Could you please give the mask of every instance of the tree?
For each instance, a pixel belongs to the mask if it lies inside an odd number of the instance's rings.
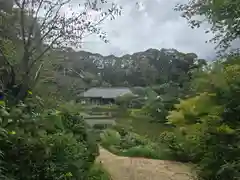
[[[123,107],[124,109],[128,107],[131,103],[131,101],[137,97],[137,96],[131,93],[128,93],[117,97],[116,99],[116,103],[120,105],[122,109]]]
[[[201,171],[198,172],[201,179],[212,180],[223,180],[227,179],[232,180],[238,179],[240,170],[239,164],[240,158],[236,155],[240,153],[239,143],[240,141],[239,124],[240,114],[239,116],[240,65],[236,64],[229,64],[218,62],[213,64],[210,68],[202,73],[202,76],[199,76],[194,79],[194,84],[196,89],[197,95],[184,100],[175,105],[175,109],[169,113],[168,120],[169,123],[175,125],[182,133],[175,136],[162,136],[176,156],[178,151],[182,152],[181,156],[185,156],[187,160],[191,160],[198,165]],[[177,141],[178,146],[172,143]]]
[[[97,1],[99,0],[92,1],[88,0],[84,4],[80,4],[77,8],[72,0],[54,0],[50,1],[46,0],[14,0],[15,5],[11,13],[1,13],[1,17],[4,23],[2,27],[8,27],[9,36],[1,36],[0,43],[0,51],[4,61],[8,63],[8,65],[12,67],[17,75],[17,81],[12,84],[17,90],[15,94],[17,100],[23,100],[29,88],[33,88],[38,78],[47,56],[49,55],[51,49],[57,49],[71,46],[79,49],[82,46],[83,38],[92,34],[97,34],[104,42],[108,42],[106,37],[106,33],[102,31],[99,25],[108,18],[114,19],[115,15],[120,15],[120,9],[116,4],[112,3],[109,8],[105,12],[104,8],[99,8],[99,6],[108,6],[107,1]],[[15,64],[12,63],[7,54],[4,42],[6,39],[12,41],[16,46],[17,59]],[[91,17],[91,12],[95,12],[99,15],[93,19]]]
[[[230,46],[232,41],[239,39],[240,35],[240,1],[234,0],[211,0],[213,1],[205,0],[191,0],[186,4],[177,4],[176,10],[182,12],[182,16],[187,19],[192,28],[199,27],[202,23],[206,22],[210,23],[211,27],[210,32],[211,30],[215,34],[214,38],[210,40],[215,43],[218,43],[218,47],[226,49]],[[200,16],[203,18],[196,18]]]

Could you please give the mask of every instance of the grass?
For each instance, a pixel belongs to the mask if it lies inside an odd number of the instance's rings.
[[[152,142],[154,142],[154,147],[144,146],[139,146],[131,148],[127,150],[120,154],[119,155],[131,157],[142,157],[156,159],[167,160],[171,160],[172,158],[169,153],[168,151],[168,147],[160,141],[160,136],[162,132],[167,131],[172,131],[174,130],[170,127],[166,125],[159,123],[154,122],[150,119],[145,116],[139,117],[133,117],[129,116],[128,118],[120,118],[116,119],[116,123],[124,128],[129,129],[129,127],[131,127],[130,131],[131,131],[150,140]]]
[[[108,150],[114,154],[121,156],[130,157],[140,157],[152,159],[169,160],[170,160],[168,149],[162,144],[154,142],[147,138],[139,135],[130,131],[122,129],[122,127],[118,126],[114,126],[113,128],[109,129],[107,129],[101,133],[100,138],[101,146]]]
[[[116,110],[116,106],[90,106],[90,105],[83,107],[85,108],[91,111],[85,114],[85,119],[87,123],[91,126],[95,124],[118,125],[118,124],[129,129],[130,126],[132,131],[142,136],[144,136],[154,142],[158,142],[159,140],[160,134],[164,131],[171,131],[171,128],[163,124],[154,122],[149,122],[152,120],[148,117],[144,116],[141,115],[141,109],[129,109],[129,112],[125,112],[126,116],[119,117],[118,115],[116,119],[115,119],[108,116],[103,113],[109,110]]]
[[[151,122],[147,119],[126,118],[125,118],[117,119],[116,118],[116,123],[122,126],[127,128],[131,127],[131,130],[136,133],[142,136],[144,136],[148,138],[152,141],[155,142],[159,141],[159,137],[162,132],[167,131],[171,131],[171,128],[170,128],[165,125],[158,123]]]
[[[136,111],[138,116],[132,116],[133,113],[126,112],[124,117],[124,112],[121,118],[119,117],[115,119],[117,120],[106,118],[106,115],[98,114],[94,115],[89,115],[85,115],[85,119],[87,123],[91,126],[96,125],[115,125],[115,121],[117,126],[123,127],[128,133],[133,132],[143,137],[140,137],[141,141],[145,138],[150,141],[142,144],[132,144],[131,140],[119,137],[115,137],[115,133],[109,135],[106,139],[102,141],[102,146],[107,149],[111,152],[117,155],[123,156],[134,157],[142,157],[154,159],[160,159],[164,160],[169,159],[167,149],[165,145],[161,143],[159,139],[160,135],[163,131],[170,131],[171,128],[159,123],[150,122],[149,118],[145,116],[141,116],[141,112],[137,112],[139,110],[135,110],[129,109],[129,111]],[[100,109],[104,107],[96,107]],[[90,111],[93,112],[95,113],[95,111]],[[101,132],[103,131],[99,131],[99,133]],[[128,128],[131,127],[131,129]],[[103,129],[105,128],[100,128]]]

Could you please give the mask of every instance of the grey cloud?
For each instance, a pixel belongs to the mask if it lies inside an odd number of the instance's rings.
[[[142,0],[143,8],[139,8],[136,0],[114,0],[118,3],[123,6],[123,14],[114,21],[107,21],[102,24],[102,27],[107,33],[110,43],[106,44],[102,42],[96,36],[92,36],[84,40],[92,42],[84,44],[83,48],[86,50],[99,53],[106,55],[113,54],[119,56],[125,53],[132,53],[145,50],[149,48],[155,48],[159,49],[164,48],[175,48],[180,51],[197,53],[202,58],[211,58],[215,55],[214,44],[206,44],[205,41],[211,39],[212,35],[203,33],[205,32],[204,27],[194,30],[189,27],[185,19],[181,18],[179,12],[173,11],[174,7],[180,0]]]

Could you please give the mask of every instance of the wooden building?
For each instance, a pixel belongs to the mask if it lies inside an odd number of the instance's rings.
[[[133,94],[131,90],[129,88],[121,87],[120,88],[114,87],[113,88],[109,87],[110,88],[92,88],[82,93],[80,96],[81,97],[83,101],[89,102],[92,104],[96,104],[100,105],[107,104],[115,104],[115,101],[117,97],[127,94],[131,93],[132,94]]]

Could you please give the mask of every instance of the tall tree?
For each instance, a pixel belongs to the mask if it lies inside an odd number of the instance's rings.
[[[192,28],[199,27],[202,23],[206,22],[210,23],[211,27],[210,31],[212,31],[215,35],[211,41],[217,43],[220,48],[226,49],[230,46],[232,41],[239,39],[240,35],[240,1],[236,0],[191,0],[186,4],[177,4],[176,10],[182,12],[182,16],[186,18],[190,24]]]
[[[13,85],[18,88],[15,95],[19,101],[24,98],[28,89],[33,87],[46,60],[46,55],[48,55],[49,50],[53,48],[61,48],[71,46],[77,48],[81,47],[83,38],[91,34],[97,34],[103,41],[107,42],[106,33],[102,31],[99,25],[106,19],[109,18],[113,19],[115,16],[120,14],[120,10],[118,6],[113,3],[109,5],[106,1],[94,0],[95,1],[88,0],[78,6],[75,6],[74,1],[70,0],[14,0],[15,7],[10,14],[1,13],[1,18],[4,22],[3,27],[8,27],[11,36],[2,36],[0,40],[1,42],[0,51],[3,58],[10,66],[14,66],[10,62],[4,43],[6,39],[14,42],[17,46],[17,61],[18,67],[13,69],[18,72],[18,81]],[[98,14],[98,16],[93,18],[91,14]],[[106,11],[99,6],[107,7]]]

